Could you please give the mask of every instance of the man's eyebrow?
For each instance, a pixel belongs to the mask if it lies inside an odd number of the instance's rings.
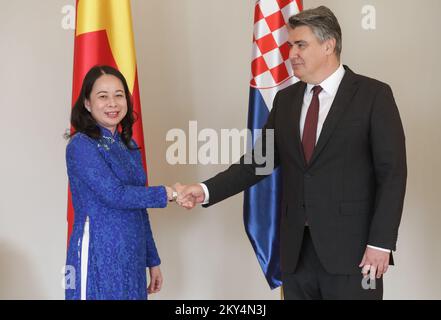
[[[298,40],[293,43],[293,42],[288,40],[287,42],[288,44],[294,46],[292,45],[307,44],[307,41],[303,40]]]

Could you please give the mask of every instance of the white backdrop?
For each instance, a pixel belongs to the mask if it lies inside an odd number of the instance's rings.
[[[67,180],[64,156],[66,141],[61,137],[68,127],[70,106],[74,31],[62,29],[63,6],[75,4],[73,0],[17,1],[0,0],[0,25],[1,45],[0,74],[0,103],[3,122],[0,128],[2,138],[0,164],[0,299],[62,299],[64,295],[61,285],[66,243],[66,202]],[[306,9],[325,3],[337,14],[343,29],[343,61],[355,71],[388,82],[393,88],[406,131],[409,169],[408,188],[396,255],[396,267],[391,268],[385,279],[385,299],[441,299],[441,281],[437,274],[441,267],[439,228],[441,224],[439,197],[441,189],[440,151],[437,147],[441,132],[439,124],[441,99],[439,75],[441,71],[439,56],[441,48],[434,35],[439,28],[438,15],[441,10],[441,2],[437,0],[424,0],[418,3],[410,0],[328,1],[304,0]],[[191,183],[206,179],[227,166],[223,165],[168,165],[165,158],[167,147],[171,144],[164,139],[168,130],[178,127],[188,132],[188,121],[197,119],[199,129],[212,128],[216,130],[246,127],[254,0],[184,0],[132,0],[134,28],[150,184]],[[190,213],[173,205],[163,210],[150,210],[150,217],[156,241],[163,262],[164,288],[152,299],[280,299],[280,292],[269,290],[244,231],[242,217],[242,195],[238,195],[209,209],[197,208]],[[376,30],[364,30],[361,24],[364,5],[372,5],[376,10]]]

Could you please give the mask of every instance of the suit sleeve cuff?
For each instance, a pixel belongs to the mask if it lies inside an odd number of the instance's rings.
[[[209,203],[209,192],[207,187],[204,183],[200,183],[200,185],[202,188],[204,192],[205,198],[204,197],[204,202],[201,204],[204,205]]]
[[[390,252],[392,251],[389,249],[387,249],[374,246],[368,245],[367,246],[367,247],[378,250],[385,252],[391,253]]]

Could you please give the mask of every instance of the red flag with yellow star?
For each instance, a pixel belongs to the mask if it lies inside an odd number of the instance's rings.
[[[141,149],[144,150],[144,144],[136,60],[135,49],[133,35],[130,0],[76,0],[76,28],[74,50],[73,85],[72,94],[72,106],[80,94],[82,82],[87,72],[95,65],[108,65],[118,69],[125,77],[132,95],[134,112],[137,119],[133,127],[133,138]],[[74,219],[74,212],[70,190],[68,190],[68,242],[72,231]],[[141,151],[144,169],[146,169],[145,153]]]

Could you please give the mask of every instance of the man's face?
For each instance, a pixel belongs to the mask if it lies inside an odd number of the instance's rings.
[[[318,84],[325,79],[321,79],[326,71],[327,62],[330,55],[330,47],[332,44],[332,40],[325,41],[321,44],[309,26],[300,26],[293,29],[289,29],[289,34],[288,43],[290,47],[290,51],[289,56],[295,76],[304,82],[312,84]]]

